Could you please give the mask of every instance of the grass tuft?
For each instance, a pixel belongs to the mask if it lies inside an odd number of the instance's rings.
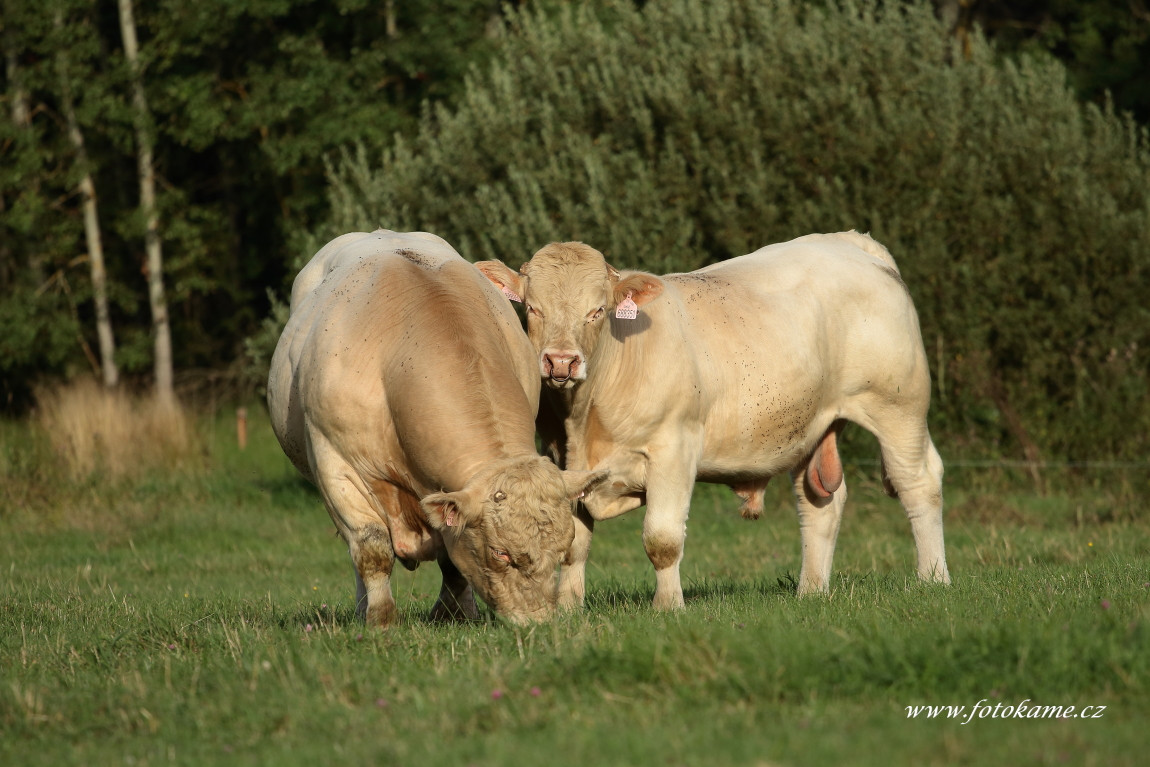
[[[199,442],[189,418],[178,404],[163,404],[154,397],[132,395],[120,390],[107,390],[91,379],[83,379],[60,387],[37,390],[37,424],[46,436],[67,475],[73,479],[82,479],[98,473],[115,478],[133,476],[158,467],[180,467],[190,465],[201,452]]]

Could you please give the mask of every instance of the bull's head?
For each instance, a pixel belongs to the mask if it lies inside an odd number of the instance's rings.
[[[481,598],[501,616],[515,623],[544,620],[554,613],[558,595],[557,569],[575,536],[571,502],[608,475],[605,470],[592,472],[562,471],[544,457],[510,460],[479,472],[458,492],[428,494],[421,502],[425,515],[441,535],[451,559]]]
[[[588,376],[588,357],[617,305],[629,299],[638,308],[657,297],[664,290],[661,280],[653,275],[637,272],[624,275],[607,263],[600,252],[582,242],[550,243],[541,249],[516,273],[498,260],[476,263],[479,270],[512,300],[522,300],[526,306],[528,336],[538,352],[541,376],[554,389],[572,388]]]

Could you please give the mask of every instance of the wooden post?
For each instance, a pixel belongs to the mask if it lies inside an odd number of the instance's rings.
[[[246,449],[247,443],[247,407],[239,407],[236,412],[237,438],[239,448],[242,450]]]

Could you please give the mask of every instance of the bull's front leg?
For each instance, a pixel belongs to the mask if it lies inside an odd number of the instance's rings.
[[[472,588],[462,574],[450,559],[444,547],[437,554],[437,562],[441,570],[443,580],[439,596],[428,617],[432,621],[452,622],[478,619],[479,613]]]
[[[577,608],[583,604],[585,596],[585,573],[595,521],[613,518],[641,506],[644,502],[642,484],[645,473],[645,459],[640,455],[623,452],[613,456],[609,461],[594,467],[609,469],[609,481],[593,486],[577,504],[575,518],[575,537],[560,572],[559,605],[564,608]]]
[[[390,579],[394,563],[394,559],[389,532],[382,524],[372,523],[357,531],[344,535],[349,543],[349,552],[355,569],[356,579],[356,613],[368,626],[385,627],[391,624],[397,616],[397,610],[390,586]]]
[[[585,598],[585,575],[586,563],[589,557],[591,542],[594,526],[594,520],[583,504],[579,502],[574,520],[575,526],[575,536],[561,569],[560,574],[558,603],[562,609],[574,609],[582,606]]]
[[[356,577],[356,612],[369,626],[386,627],[394,621],[397,615],[396,603],[391,591],[390,580],[395,559],[395,553],[390,532],[372,504],[370,490],[338,452],[319,433],[309,437],[317,486],[340,536],[347,542]]]
[[[675,460],[662,464],[656,459],[652,459],[647,492],[647,509],[644,520],[643,540],[646,553],[655,570],[656,584],[653,607],[658,610],[668,610],[682,608],[684,604],[679,568],[683,556],[686,533],[686,525],[696,471],[694,461]]]

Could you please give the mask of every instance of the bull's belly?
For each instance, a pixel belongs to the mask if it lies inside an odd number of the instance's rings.
[[[785,409],[758,409],[742,408],[740,414],[723,417],[713,412],[705,425],[702,452],[697,464],[697,477],[702,481],[734,483],[768,478],[792,470],[808,456],[835,418],[835,411],[805,403],[801,407],[797,403]]]
[[[696,477],[697,481],[736,485],[759,482],[790,471],[803,461],[811,449],[800,443],[791,446],[741,451],[737,454],[728,454],[703,457],[697,464]]]

